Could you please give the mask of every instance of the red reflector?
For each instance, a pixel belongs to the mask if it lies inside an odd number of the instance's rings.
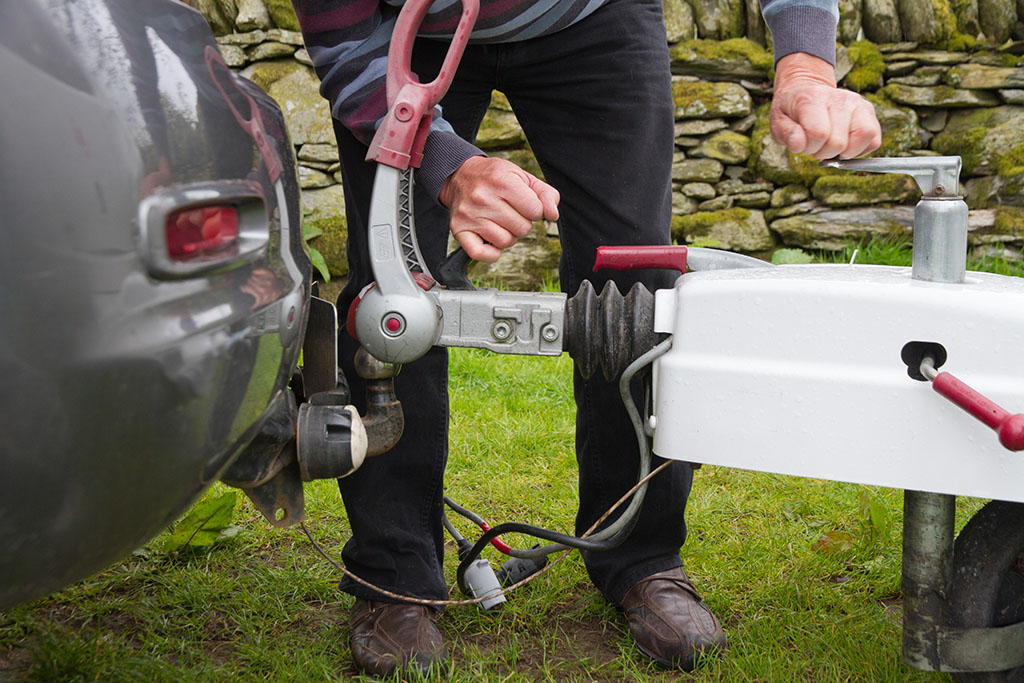
[[[238,217],[236,209],[231,206],[208,206],[177,211],[168,216],[165,230],[168,255],[175,260],[184,261],[208,252],[213,252],[234,242],[238,235]]]

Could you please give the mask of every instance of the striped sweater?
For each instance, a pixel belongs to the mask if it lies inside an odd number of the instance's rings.
[[[403,0],[292,0],[308,52],[321,81],[321,93],[330,103],[333,116],[354,133],[357,138],[368,144],[386,111],[385,81],[388,44]],[[552,34],[584,18],[604,4],[606,0],[481,0],[480,12],[470,39],[472,43],[507,43]],[[834,64],[838,0],[761,0],[763,15],[773,37],[775,61],[792,52],[807,52]],[[441,116],[435,116],[424,152],[424,160],[416,178],[436,198],[445,180],[467,158],[482,152],[459,138]],[[419,36],[445,39],[450,38],[461,14],[460,0],[435,0],[420,27]]]

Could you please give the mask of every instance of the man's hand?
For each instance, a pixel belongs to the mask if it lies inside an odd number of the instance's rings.
[[[806,53],[792,53],[779,60],[776,67],[775,85],[770,114],[771,135],[774,139],[796,153],[810,154],[819,159],[859,157],[876,149],[881,145],[881,131],[873,106],[858,94],[837,87],[833,67],[823,60]]]
[[[447,179],[438,197],[451,213],[450,226],[452,233],[469,256],[477,261],[492,262],[497,260],[502,251],[530,232],[533,221],[544,219],[551,221],[557,220],[559,195],[556,189],[504,159],[476,156],[468,159]]]

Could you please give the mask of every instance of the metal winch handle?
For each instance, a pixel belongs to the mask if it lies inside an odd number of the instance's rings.
[[[858,171],[881,173],[906,174],[913,177],[926,198],[956,197],[958,192],[958,181],[962,164],[961,158],[957,156],[936,156],[932,157],[866,158],[862,159],[834,159],[822,162],[822,166]]]
[[[925,356],[921,363],[921,374],[932,383],[934,390],[997,432],[999,439],[1003,446],[1012,451],[1024,451],[1024,415],[1010,413],[949,373],[936,371],[934,359],[930,356]]]
[[[957,156],[871,158],[863,159],[836,159],[822,162],[822,166],[865,172],[906,174],[913,176],[924,196],[915,208],[912,278],[934,282],[959,283],[964,281],[966,269],[968,206],[958,194],[961,158]]]

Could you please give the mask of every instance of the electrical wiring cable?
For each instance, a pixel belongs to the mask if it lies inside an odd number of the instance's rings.
[[[484,533],[460,562],[457,572],[457,584],[464,593],[469,592],[464,577],[472,562],[493,538],[505,533],[521,533],[554,542],[550,545],[521,551],[523,557],[530,558],[540,557],[569,548],[590,551],[601,551],[613,549],[622,543],[631,531],[643,502],[647,487],[645,482],[637,488],[627,509],[622,512],[617,520],[602,531],[577,537],[526,524],[514,522],[501,524]],[[619,392],[637,437],[640,456],[640,468],[638,479],[643,482],[650,471],[651,459],[650,445],[645,426],[633,399],[631,386],[634,376],[671,348],[672,341],[670,337],[635,360],[624,371],[619,381]]]
[[[454,511],[465,517],[481,528],[485,532],[489,531],[491,527],[483,518],[470,510],[456,503],[449,496],[444,496],[443,499],[446,505]],[[491,543],[499,552],[514,557],[520,557],[523,552],[508,545],[499,538],[492,538]]]
[[[510,548],[512,557],[537,558],[565,550],[562,555],[536,572],[499,592],[504,595],[540,576],[566,557],[571,549],[595,551],[608,550],[620,544],[628,537],[642,504],[649,480],[676,461],[668,460],[652,471],[651,466],[652,457],[647,429],[633,400],[631,384],[635,376],[671,348],[671,337],[638,358],[626,368],[619,381],[620,395],[637,437],[640,456],[638,482],[607,510],[585,533],[578,537],[522,523],[504,523],[488,530],[465,552],[460,552],[460,562],[457,574],[457,582],[461,591],[469,593],[465,580],[465,572],[491,540],[505,533],[522,533],[553,542],[549,545],[525,550]],[[303,522],[301,528],[316,550],[339,571],[356,582],[394,600],[433,606],[477,604],[494,596],[461,600],[431,600],[395,593],[377,586],[356,575],[332,558],[315,540]],[[450,508],[479,525],[486,524],[480,516],[444,497]],[[613,523],[599,532],[595,530],[628,499],[629,504]],[[468,543],[443,514],[442,520],[445,527],[463,548]]]

